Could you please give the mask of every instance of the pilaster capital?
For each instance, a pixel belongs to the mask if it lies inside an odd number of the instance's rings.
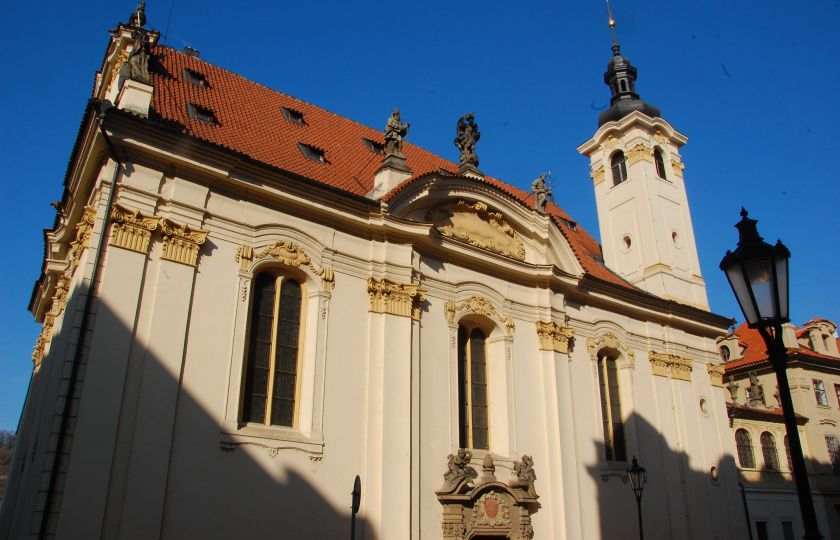
[[[671,159],[671,163],[674,175],[680,178],[684,178],[684,170],[685,166],[683,162],[676,158]]]
[[[180,224],[165,218],[160,218],[160,225],[163,236],[163,259],[191,266],[196,266],[200,248],[206,241],[209,231],[192,227],[186,224]]]
[[[603,166],[601,166],[592,169],[590,173],[590,177],[592,178],[594,185],[598,185],[605,180],[605,170]]]
[[[653,351],[649,351],[648,358],[651,364],[652,371],[655,376],[670,377],[674,379],[690,381],[693,363],[690,359],[682,357],[677,355]]]
[[[724,364],[707,364],[707,371],[709,375],[711,385],[714,386],[723,388],[724,386],[723,379],[725,371]]]
[[[426,291],[417,283],[403,284],[384,279],[377,279],[370,276],[367,289],[370,301],[369,311],[377,313],[386,313],[399,316],[411,317],[415,320],[419,320],[422,312],[422,305],[426,297]]]
[[[570,327],[561,326],[552,321],[547,322],[541,321],[536,321],[536,330],[538,335],[540,350],[553,351],[566,354],[569,353],[570,344],[574,335],[574,330]]]
[[[112,223],[110,244],[114,246],[144,254],[148,253],[152,231],[158,228],[160,219],[155,216],[144,214],[138,210],[130,210],[118,205],[114,205],[110,217]]]
[[[627,155],[628,165],[632,165],[640,161],[646,161],[653,162],[653,149],[641,143],[640,142],[627,151]]]

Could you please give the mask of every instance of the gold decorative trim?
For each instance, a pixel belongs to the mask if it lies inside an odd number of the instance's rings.
[[[669,142],[669,138],[662,133],[658,128],[653,136],[653,139],[660,145],[665,145]]]
[[[649,351],[648,357],[651,364],[653,375],[658,376],[666,377],[670,375],[671,378],[679,380],[690,381],[693,363],[690,359],[671,354]]]
[[[707,371],[709,375],[711,385],[714,386],[724,388],[724,378],[725,368],[723,364],[707,364]]]
[[[680,178],[683,178],[685,165],[679,159],[673,158],[671,161],[672,168],[675,175]]]
[[[503,316],[492,304],[489,300],[482,296],[473,296],[457,304],[452,301],[447,301],[444,307],[448,322],[453,325],[457,322],[456,317],[456,312],[466,312],[484,316],[489,318],[494,317],[505,325],[508,335],[512,335],[515,329],[515,323],[511,316]]]
[[[570,342],[574,335],[574,330],[570,327],[561,326],[552,321],[548,322],[540,321],[536,321],[536,329],[539,340],[540,350],[545,350],[568,354]]]
[[[422,312],[422,304],[425,300],[426,291],[417,283],[402,284],[383,279],[379,280],[371,277],[368,281],[368,292],[370,299],[370,311],[377,313],[384,313],[408,317],[419,320]]]
[[[119,205],[115,205],[110,216],[112,223],[110,244],[114,246],[144,254],[148,253],[152,231],[156,230],[160,221],[157,217],[143,214],[138,210],[129,210]]]
[[[123,48],[118,54],[114,61],[113,67],[110,74],[110,78],[106,88],[106,93],[110,91],[115,81],[118,77],[120,73],[121,69],[123,65],[128,59],[130,55],[128,48]]]
[[[51,314],[46,314],[42,328],[33,351],[32,359],[33,361],[33,369],[36,373],[40,370],[47,346],[51,340],[52,330],[54,325],[55,317]]]
[[[620,141],[614,135],[610,134],[607,137],[603,145],[605,149],[614,149],[619,147]]]
[[[643,161],[653,162],[653,149],[640,143],[631,148],[627,153],[628,165],[632,165],[638,162]]]
[[[518,237],[511,225],[504,219],[501,212],[490,210],[486,203],[478,201],[472,202],[463,200],[459,200],[453,203],[447,203],[431,209],[427,214],[427,218],[442,235],[462,241],[476,247],[518,260],[524,260],[526,254],[523,242]]]
[[[192,227],[186,224],[179,224],[163,217],[160,221],[161,231],[163,235],[163,248],[162,259],[192,266],[196,266],[200,247],[206,241],[209,231]]]
[[[71,275],[74,273],[82,254],[89,244],[96,217],[96,208],[87,205],[84,209],[80,220],[76,226],[76,238],[70,244],[67,273]]]
[[[599,352],[604,349],[611,349],[624,355],[630,365],[634,362],[634,351],[623,344],[617,336],[611,332],[606,332],[598,337],[589,339],[587,343],[588,352],[591,358],[597,361]]]
[[[596,169],[592,169],[590,173],[590,177],[592,178],[594,185],[598,185],[605,180],[605,170],[603,166],[600,166]]]
[[[315,266],[306,252],[298,245],[290,241],[278,241],[264,249],[255,253],[254,248],[248,245],[243,245],[238,248],[234,260],[240,264],[240,270],[248,271],[252,263],[267,258],[272,258],[287,266],[298,268],[302,266],[310,268],[317,276],[321,277],[321,290],[328,293],[335,287],[335,278],[333,270],[326,266],[320,267]]]

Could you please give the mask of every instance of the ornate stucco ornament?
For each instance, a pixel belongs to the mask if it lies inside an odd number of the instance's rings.
[[[673,158],[671,161],[672,168],[674,173],[677,177],[683,178],[685,165],[678,158]]]
[[[401,316],[410,317],[419,321],[422,311],[422,305],[426,297],[426,291],[416,283],[403,284],[383,279],[377,279],[370,277],[368,281],[368,291],[370,303],[370,311],[377,313],[386,313]]]
[[[707,364],[707,370],[710,380],[710,385],[723,388],[724,387],[723,376],[724,378],[725,369],[723,364]]]
[[[653,149],[641,143],[640,143],[629,149],[627,153],[628,165],[632,165],[640,161],[653,161]]]
[[[482,296],[473,296],[459,303],[451,301],[447,302],[444,307],[448,322],[452,325],[456,324],[456,313],[470,313],[496,319],[504,324],[507,330],[508,335],[511,335],[515,329],[515,324],[512,318],[508,315],[502,315],[493,305],[489,300]]]
[[[525,260],[525,247],[510,224],[505,220],[500,212],[490,210],[485,203],[477,201],[472,202],[463,200],[459,200],[453,203],[447,203],[436,207],[429,212],[427,217],[442,235],[462,241],[479,248],[494,252],[518,260]]]
[[[604,349],[608,349],[622,354],[625,358],[627,363],[632,365],[634,361],[634,351],[623,344],[619,338],[611,332],[607,332],[595,338],[590,338],[587,342],[587,347],[590,357],[594,360],[598,359],[598,353]]]
[[[153,215],[147,215],[137,210],[130,210],[119,205],[114,205],[110,218],[112,222],[110,245],[144,254],[148,253],[152,231],[157,230],[161,219]]]
[[[603,166],[601,166],[592,169],[590,173],[590,177],[592,178],[594,185],[598,185],[605,180],[605,170]]]
[[[163,249],[162,258],[168,260],[192,266],[196,266],[200,246],[204,244],[209,233],[209,231],[191,227],[185,224],[179,224],[165,218],[162,218],[160,224],[163,237]]]
[[[248,272],[252,263],[269,258],[277,261],[284,265],[295,268],[308,267],[313,273],[321,278],[321,285],[322,291],[331,291],[336,283],[332,268],[325,266],[319,267],[314,264],[307,253],[298,245],[290,241],[279,241],[261,250],[256,252],[252,246],[244,245],[237,249],[235,260],[240,263],[240,269]]]
[[[651,365],[652,371],[655,376],[661,376],[665,377],[669,376],[674,379],[689,381],[691,380],[692,365],[693,363],[690,359],[672,354],[650,351],[648,357]]]
[[[572,328],[559,325],[552,321],[547,322],[541,321],[536,321],[536,329],[539,340],[540,349],[562,353],[568,353],[570,348],[570,343],[574,335],[574,331]]]

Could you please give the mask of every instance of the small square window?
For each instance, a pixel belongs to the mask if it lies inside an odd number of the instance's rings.
[[[295,110],[284,107],[281,107],[281,111],[284,117],[288,121],[301,125],[305,124],[304,117],[303,113]]]
[[[210,125],[218,125],[218,121],[212,110],[189,102],[188,107],[188,114],[190,117]]]
[[[182,77],[185,82],[204,88],[208,88],[209,86],[206,77],[199,73],[189,69],[184,68],[182,72]]]
[[[365,147],[370,151],[377,154],[381,154],[384,153],[384,146],[383,144],[367,138],[362,138],[362,141]]]
[[[301,143],[298,143],[298,146],[302,154],[308,159],[322,163],[326,163],[325,155],[324,150],[318,148],[313,146]]]

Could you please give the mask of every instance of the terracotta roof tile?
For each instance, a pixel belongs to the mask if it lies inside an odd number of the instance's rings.
[[[157,46],[152,50],[156,61],[152,70],[152,82],[155,88],[151,105],[152,115],[187,134],[245,155],[255,160],[363,197],[372,190],[374,175],[380,163],[380,155],[370,151],[363,143],[363,137],[383,145],[383,133],[301,100],[271,89],[199,59],[164,46]],[[574,253],[587,273],[604,281],[628,288],[636,288],[603,265],[600,245],[564,211],[551,202],[546,210],[569,243]],[[404,187],[429,173],[440,170],[455,171],[458,165],[406,141],[403,151],[415,176],[399,185],[382,199],[388,201]],[[532,205],[531,194],[492,177],[485,177],[483,181],[496,187],[520,203],[528,206]],[[188,103],[212,110],[218,122],[215,126],[189,116]],[[299,149],[298,142],[323,149],[326,162],[322,163],[306,158]],[[207,82],[206,87],[190,83],[182,77],[185,68],[203,76]],[[282,107],[303,113],[303,125],[287,120],[282,113]]]

